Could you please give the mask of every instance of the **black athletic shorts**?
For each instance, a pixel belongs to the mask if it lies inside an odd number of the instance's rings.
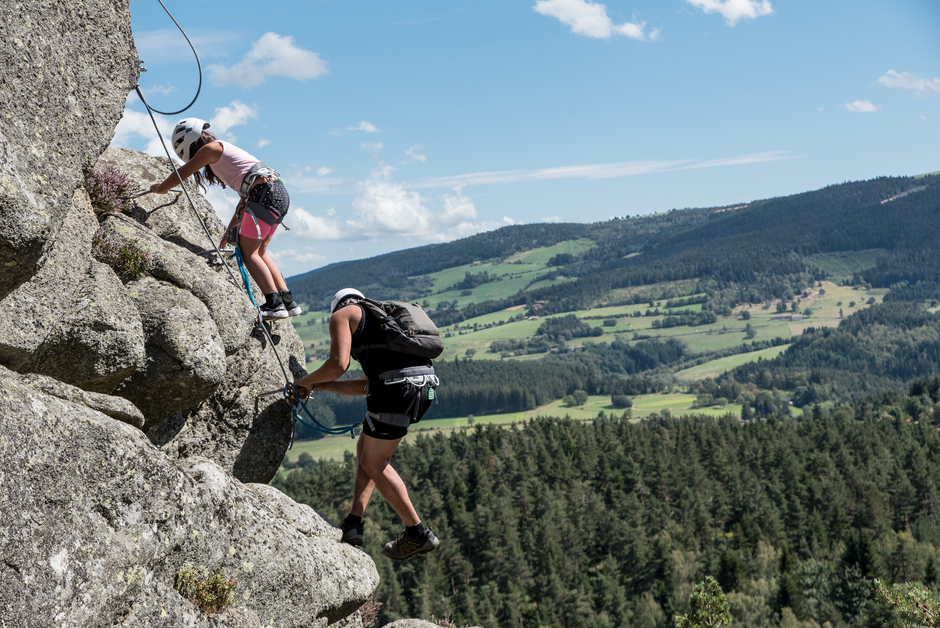
[[[383,440],[395,440],[404,437],[408,431],[408,427],[400,427],[382,423],[372,420],[371,423],[375,426],[375,430],[370,429],[369,422],[364,420],[362,424],[362,433],[373,438]]]
[[[433,393],[429,394],[429,387],[418,388],[404,383],[388,385],[378,383],[371,387],[367,399],[367,409],[374,413],[401,413],[412,417],[412,424],[418,422],[430,407],[433,401]],[[409,428],[391,425],[379,422],[373,419],[363,421],[362,426],[363,433],[373,438],[385,440],[393,440],[401,438],[407,434]],[[375,429],[369,427],[370,421]]]

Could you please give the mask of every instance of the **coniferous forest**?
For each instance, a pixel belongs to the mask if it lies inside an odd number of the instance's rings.
[[[367,509],[365,550],[375,558],[382,579],[374,598],[382,603],[380,618],[448,616],[459,625],[510,626],[672,627],[674,615],[686,613],[689,593],[708,574],[716,578],[725,592],[737,626],[887,626],[887,610],[871,601],[871,581],[940,583],[940,436],[935,425],[940,419],[940,378],[917,380],[906,394],[888,393],[804,418],[757,421],[664,418],[637,424],[614,416],[590,422],[543,418],[509,429],[478,427],[449,436],[411,436],[401,444],[392,462],[406,481],[419,514],[443,541],[438,552],[399,564],[382,558],[381,545],[397,536],[401,523],[378,495]],[[274,480],[279,489],[338,522],[350,503],[355,462],[349,455],[343,463],[301,458],[294,469]]]

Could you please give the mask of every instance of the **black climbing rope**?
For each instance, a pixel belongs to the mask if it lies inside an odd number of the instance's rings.
[[[280,356],[270,332],[264,322],[260,307],[254,300],[239,246],[235,250],[235,255],[247,294],[256,311],[258,324],[264,333],[273,350],[285,379],[285,388],[274,392],[282,392],[285,401],[291,406],[294,429],[298,421],[317,431],[336,435],[350,432],[351,436],[356,426],[337,428],[326,427],[316,420],[307,408],[286,368]],[[157,124],[154,113],[169,116],[173,116],[183,113],[194,105],[201,91],[202,81],[202,70],[198,55],[193,44],[177,21],[161,0],[157,0],[183,35],[194,54],[199,72],[199,84],[194,98],[186,107],[174,112],[166,112],[155,109],[148,104],[138,84],[134,89],[147,109],[154,127],[183,192],[197,217],[206,235],[236,286],[238,281],[229,265],[224,263],[224,258],[202,217],[199,213],[179,173],[174,160],[166,144]],[[316,426],[312,425],[301,418],[300,411],[306,413]],[[293,445],[293,434],[289,448]]]
[[[164,4],[162,0],[158,0],[161,6],[180,31],[183,36],[189,45],[195,57],[199,75],[199,83],[194,97],[188,105],[178,111],[172,112],[165,112],[152,108],[145,100],[138,88],[137,92],[142,101],[148,109],[160,114],[168,116],[174,116],[184,112],[193,106],[201,93],[202,79],[202,74],[201,63],[195,48],[191,41],[186,34],[184,30]]]

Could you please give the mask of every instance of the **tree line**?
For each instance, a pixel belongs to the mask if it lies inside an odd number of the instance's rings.
[[[689,612],[688,598],[695,584],[712,575],[723,589],[736,624],[745,626],[880,627],[888,624],[887,609],[872,602],[871,581],[937,583],[940,578],[940,485],[939,378],[927,378],[903,394],[894,393],[816,414],[809,420],[662,419],[637,424],[613,417],[589,422],[543,418],[515,428],[478,427],[449,436],[409,436],[395,453],[395,467],[407,480],[415,506],[442,541],[441,549],[420,560],[397,563],[381,559],[380,545],[393,538],[402,524],[381,499],[374,499],[367,514],[365,550],[375,557],[381,580],[375,599],[383,603],[379,620],[447,615],[459,625],[515,626],[672,627],[673,617]],[[351,494],[355,463],[351,455],[343,462],[302,460],[294,470],[277,478],[273,485],[337,522],[344,514]]]

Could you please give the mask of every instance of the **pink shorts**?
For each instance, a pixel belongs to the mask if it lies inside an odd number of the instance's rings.
[[[270,225],[260,220],[256,222],[251,215],[246,212],[243,217],[241,224],[240,234],[250,239],[262,240],[273,235],[279,224]]]

